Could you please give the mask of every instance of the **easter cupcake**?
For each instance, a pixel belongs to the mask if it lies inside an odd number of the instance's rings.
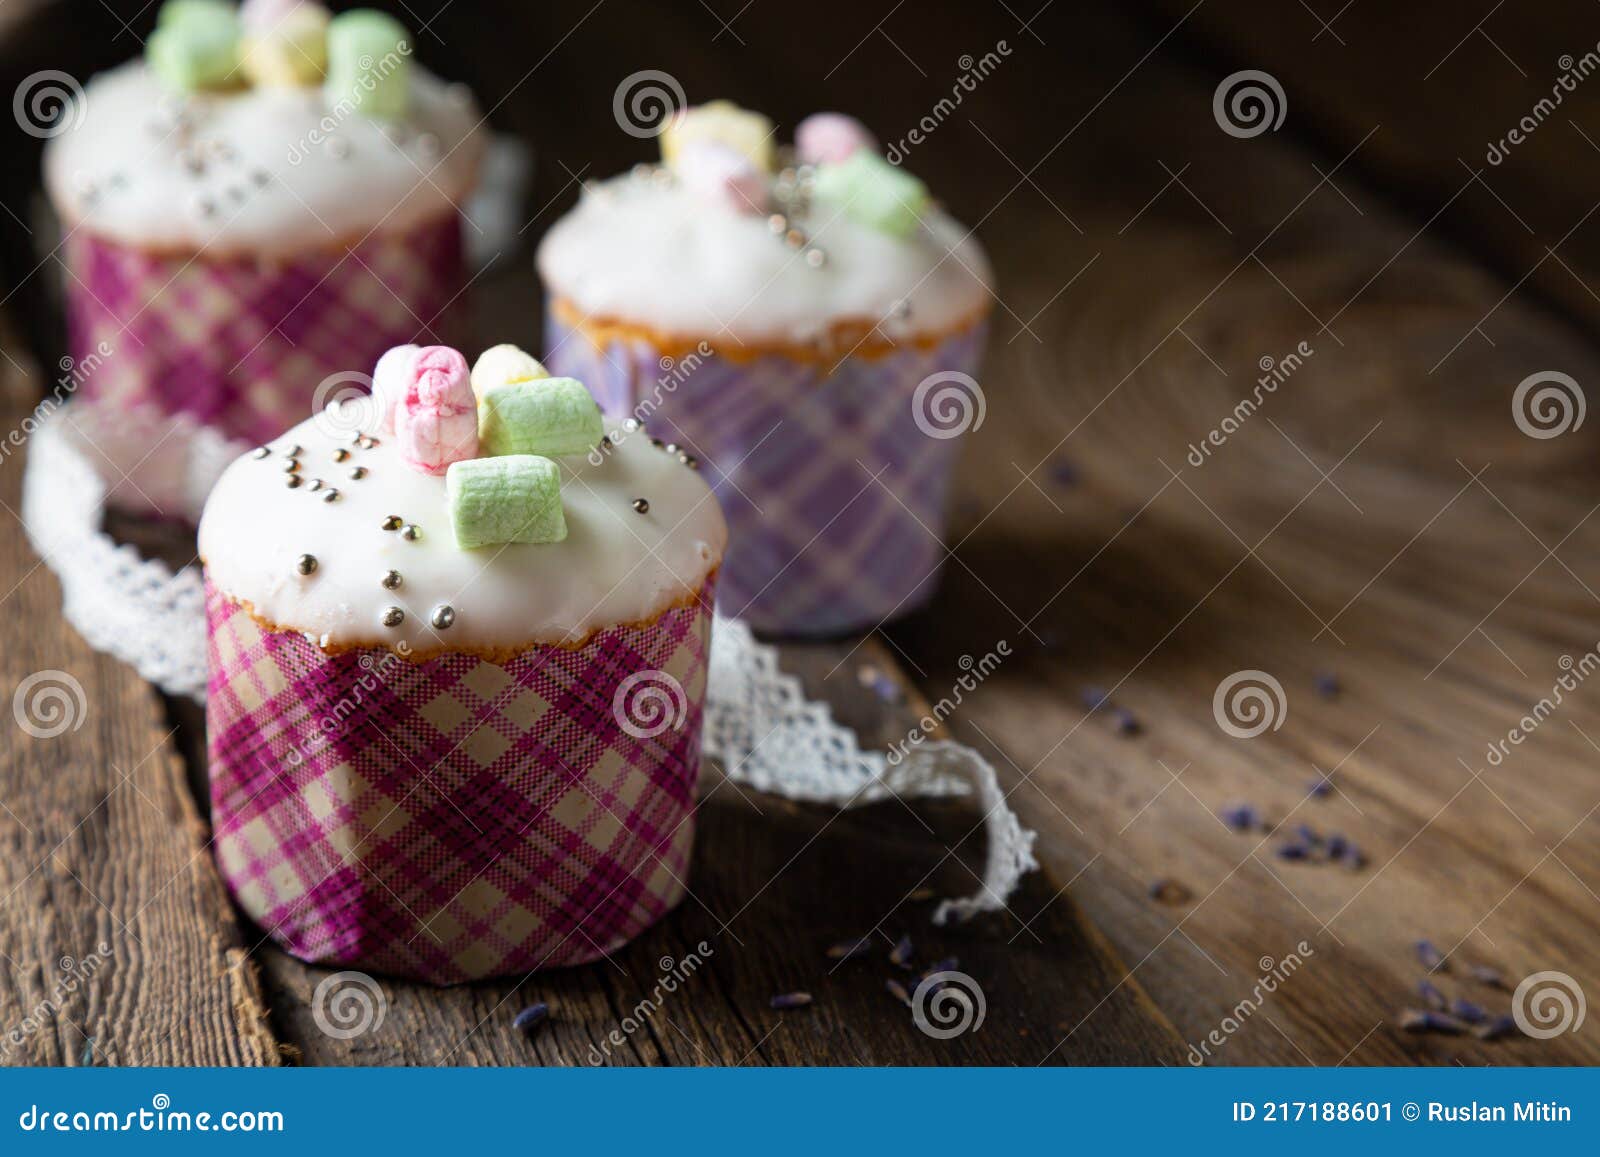
[[[187,413],[236,437],[263,440],[313,412],[312,395],[326,378],[402,342],[447,340],[458,326],[455,308],[465,283],[460,206],[474,188],[485,142],[474,100],[464,87],[444,84],[414,64],[408,32],[386,14],[360,9],[331,18],[319,5],[291,0],[251,0],[240,9],[225,0],[167,0],[142,57],[94,77],[64,132],[47,143],[45,184],[65,233],[61,251],[71,353],[77,358],[106,345],[114,351],[79,392],[115,406]]]
[[[495,347],[470,371],[453,348],[399,349],[379,363],[368,426],[348,434],[344,422],[310,418],[231,464],[209,498],[198,534],[206,578],[209,661],[207,720],[216,862],[238,905],[287,950],[310,962],[359,967],[445,983],[580,963],[616,950],[682,899],[689,865],[714,586],[727,535],[723,516],[700,474],[645,438],[607,439],[594,401],[577,381],[549,377],[532,357],[512,347]]]
[[[992,299],[990,267],[974,237],[935,205],[921,182],[885,160],[863,125],[839,114],[818,114],[799,124],[793,149],[775,149],[771,122],[724,101],[676,113],[661,135],[663,162],[589,187],[542,242],[537,260],[546,291],[545,359],[554,371],[586,380],[609,414],[634,416],[657,438],[700,462],[728,517],[733,539],[719,587],[723,610],[769,632],[825,634],[866,628],[918,608],[932,595],[946,552],[943,540],[947,491],[962,432],[982,421],[983,393],[974,378]]]

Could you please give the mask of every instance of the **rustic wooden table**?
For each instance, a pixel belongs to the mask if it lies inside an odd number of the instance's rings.
[[[917,889],[966,890],[982,844],[967,810],[891,803],[847,816],[719,790],[704,807],[692,901],[610,964],[440,992],[387,981],[383,1030],[341,1042],[311,1024],[307,996],[324,975],[269,948],[230,910],[205,852],[207,831],[189,784],[201,771],[195,718],[89,648],[61,622],[55,580],[25,549],[16,519],[20,453],[0,464],[10,548],[0,554],[3,686],[44,668],[70,669],[89,693],[87,725],[49,742],[11,736],[0,772],[0,1027],[21,1022],[51,992],[60,959],[111,944],[109,965],[4,1057],[13,1063],[583,1063],[673,959],[704,939],[714,948],[691,993],[609,1060],[626,1063],[1181,1063],[1203,1044],[1211,1064],[1600,1063],[1592,1026],[1543,1040],[1404,1032],[1426,938],[1446,956],[1434,983],[1501,1014],[1512,995],[1471,979],[1473,966],[1495,967],[1509,982],[1551,970],[1600,995],[1600,711],[1579,680],[1600,644],[1600,477],[1591,422],[1539,439],[1513,420],[1516,385],[1544,370],[1600,382],[1600,357],[1582,325],[1600,315],[1600,89],[1579,88],[1502,167],[1482,157],[1600,34],[1591,8],[1554,2],[1537,22],[1439,3],[1417,16],[1359,4],[1318,18],[1307,5],[1155,4],[1137,15],[1054,4],[1032,20],[1001,5],[959,5],[935,22],[888,4],[842,6],[836,19],[795,26],[785,5],[672,14],[614,0],[593,20],[580,8],[505,12],[496,29],[550,49],[544,60],[473,53],[469,16],[445,11],[434,50],[443,71],[471,76],[502,124],[539,142],[529,239],[560,214],[576,181],[644,155],[610,124],[610,89],[634,68],[669,67],[698,99],[726,93],[788,121],[823,104],[866,110],[885,136],[924,117],[975,56],[1005,40],[1009,53],[908,159],[990,246],[1001,281],[983,424],[968,439],[943,590],[932,610],[857,639],[785,649],[785,662],[871,742],[889,742],[1002,638],[1016,651],[952,716],[949,729],[995,762],[1046,863],[1005,916],[936,931]],[[885,992],[882,959],[831,970],[822,946],[860,933],[913,935],[924,958],[954,954],[986,989],[985,1027],[947,1042],[924,1037]],[[1273,73],[1288,94],[1283,127],[1244,140],[1221,132],[1211,102],[1220,79],[1246,67]],[[1283,688],[1274,729],[1237,739],[1215,717],[1217,688],[1238,671],[1266,672]],[[474,289],[487,333],[533,335],[526,253]],[[1360,846],[1360,864],[1284,858],[1300,824]],[[554,1020],[530,1042],[509,1021],[534,999],[552,1003]],[[862,694],[860,667],[896,672],[903,702]],[[773,1013],[768,996],[804,986],[819,997],[809,1010]],[[1235,832],[1218,815],[1242,803],[1268,826]],[[1258,1003],[1259,981],[1296,967]],[[1488,757],[1519,726],[1528,740]],[[14,400],[37,387],[12,371]]]

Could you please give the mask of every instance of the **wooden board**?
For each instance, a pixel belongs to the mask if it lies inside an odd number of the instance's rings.
[[[1175,1033],[1137,986],[1120,983],[1127,971],[1072,903],[1051,902],[1061,885],[1035,873],[1008,913],[949,928],[932,927],[933,895],[965,895],[977,886],[983,839],[973,812],[956,804],[886,803],[846,814],[751,793],[717,776],[701,806],[690,896],[677,913],[604,964],[440,990],[385,978],[386,1017],[377,1030],[343,1041],[320,1030],[314,1011],[315,988],[332,970],[310,968],[274,949],[262,952],[277,1028],[309,1063],[408,1064],[625,1064],[734,1065],[1033,1064],[1061,1034],[1093,1013],[1095,1029],[1052,1057],[1054,1063],[1174,1063],[1182,1057]],[[880,743],[902,735],[919,710],[913,699],[891,704],[863,691],[856,672],[865,664],[890,673],[893,662],[881,646],[830,644],[785,649],[785,667],[806,678],[812,693],[850,713],[865,742]],[[885,984],[891,978],[915,988],[916,973],[952,956],[976,984],[973,1007],[984,1009],[979,1027],[944,1040],[925,1034]],[[516,1013],[538,1000],[551,1005],[551,1019],[531,1040],[511,1025]],[[824,955],[829,945],[870,936],[870,954],[841,964]],[[902,933],[913,938],[916,969],[897,969],[887,956]],[[769,999],[801,989],[815,998],[809,1008],[775,1012]]]
[[[19,514],[22,456],[14,453],[0,463],[0,513],[7,547],[0,551],[0,603],[7,625],[0,651],[0,684],[13,708],[0,754],[0,968],[0,1064],[69,1065],[275,1064],[279,1058],[252,962],[247,959],[236,921],[207,852],[207,834],[186,781],[159,698],[131,669],[92,651],[60,615],[61,592],[52,574],[25,545]],[[17,398],[37,386],[8,376],[4,424],[13,429],[25,413]]]

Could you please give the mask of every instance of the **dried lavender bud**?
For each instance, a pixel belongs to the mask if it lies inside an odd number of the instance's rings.
[[[1315,675],[1314,680],[1314,688],[1319,695],[1328,698],[1337,697],[1341,689],[1340,683],[1337,676],[1330,672],[1322,672]]]
[[[1447,998],[1437,987],[1429,981],[1425,979],[1418,983],[1418,993],[1429,1007],[1438,1011],[1444,1011],[1448,1006]]]
[[[1141,725],[1132,712],[1125,708],[1117,707],[1112,710],[1113,721],[1117,733],[1124,736],[1130,736],[1138,734],[1142,729]]]
[[[1351,870],[1358,870],[1365,866],[1366,858],[1359,848],[1352,843],[1348,843],[1341,858],[1342,863]]]
[[[1235,831],[1248,831],[1256,827],[1260,822],[1258,813],[1253,806],[1246,804],[1242,804],[1222,809],[1218,814],[1224,824]]]
[[[1493,988],[1502,989],[1507,988],[1501,973],[1496,969],[1482,965],[1473,965],[1469,970],[1473,978],[1480,983]]]
[[[1408,1009],[1403,1012],[1400,1025],[1403,1030],[1414,1032],[1435,1032],[1452,1035],[1456,1035],[1466,1031],[1467,1027],[1462,1021],[1443,1013]]]
[[[913,944],[908,934],[903,934],[896,942],[889,955],[890,962],[903,969],[909,969],[914,950]]]
[[[1347,839],[1343,835],[1335,833],[1327,837],[1325,850],[1328,857],[1333,860],[1341,860],[1347,853],[1349,846]]]
[[[1308,785],[1307,791],[1310,796],[1316,798],[1324,798],[1331,794],[1333,787],[1331,779],[1324,777],[1319,777]]]
[[[1310,857],[1310,849],[1303,844],[1289,843],[1276,848],[1276,854],[1278,858],[1288,861],[1304,861]]]
[[[898,980],[891,978],[886,981],[886,987],[890,994],[903,1004],[910,1006],[911,1002],[910,994],[904,985]]]
[[[784,1010],[804,1007],[810,1005],[814,999],[810,993],[801,991],[775,995],[770,998],[769,1005],[773,1010]]]
[[[1076,485],[1079,480],[1079,475],[1076,467],[1069,461],[1062,459],[1057,461],[1051,466],[1050,477],[1055,483],[1063,487],[1070,487]]]
[[[1423,966],[1431,971],[1437,969],[1443,965],[1444,959],[1432,942],[1427,940],[1421,940],[1414,946],[1419,960]]]
[[[1480,1024],[1488,1019],[1482,1008],[1473,1003],[1462,998],[1457,998],[1451,1008],[1452,1014],[1458,1019],[1468,1024]]]
[[[1495,1040],[1519,1032],[1518,1028],[1513,1017],[1508,1015],[1501,1015],[1478,1026],[1473,1030],[1474,1034],[1478,1039],[1488,1041]]]
[[[853,940],[837,943],[829,947],[825,954],[829,959],[840,960],[848,960],[864,954],[872,948],[872,937],[868,935]]]
[[[512,1027],[525,1033],[530,1033],[548,1018],[549,1008],[545,1002],[538,1002],[519,1012],[513,1020]]]
[[[1296,833],[1302,843],[1312,847],[1322,844],[1322,838],[1310,827],[1303,823],[1296,826]]]
[[[1107,692],[1102,688],[1095,686],[1084,687],[1080,695],[1081,701],[1085,707],[1091,710],[1097,709],[1105,703],[1109,697]]]

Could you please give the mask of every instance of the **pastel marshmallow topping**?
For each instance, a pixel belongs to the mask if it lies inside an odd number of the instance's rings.
[[[451,464],[477,456],[479,442],[478,415],[467,364],[460,352],[445,346],[420,347],[405,364],[406,389],[394,411],[394,428],[402,456],[411,468],[427,474],[443,474]]]
[[[543,544],[561,542],[568,536],[562,506],[559,467],[550,459],[533,455],[512,455],[457,461],[450,466],[446,476],[446,493],[456,544],[464,550],[506,543]]]
[[[711,140],[695,140],[683,145],[674,170],[685,186],[709,202],[744,214],[765,214],[768,204],[768,183],[766,175],[742,153],[723,143]]]
[[[833,205],[859,222],[895,236],[907,236],[916,230],[931,201],[926,186],[918,179],[871,152],[858,149],[841,162],[819,166],[816,173],[815,197],[820,201]]]
[[[225,88],[239,83],[239,52],[241,28],[237,9],[225,0],[167,0],[158,13],[157,27],[145,44],[145,59],[151,71],[169,89],[182,92],[211,88]]]
[[[327,63],[327,37],[331,14],[320,5],[306,2],[276,0],[251,11],[249,4],[240,11],[245,30],[242,49],[242,72],[252,84],[265,87],[302,87],[318,84],[325,74]]]
[[[686,147],[693,142],[714,142],[725,146],[744,156],[762,173],[770,173],[774,167],[773,124],[766,116],[743,109],[728,100],[718,100],[679,110],[671,119],[659,138],[663,161],[670,167],[677,168]]]
[[[516,345],[507,343],[494,346],[483,352],[473,364],[471,375],[472,386],[481,403],[486,394],[495,387],[550,377],[548,371],[538,360]]]
[[[878,152],[878,142],[860,121],[844,114],[829,112],[811,114],[800,122],[795,131],[795,147],[798,160],[804,164],[838,164],[858,151]]]
[[[340,14],[330,22],[327,34],[327,92],[330,105],[348,108],[367,117],[393,120],[405,114],[410,98],[410,47],[407,30],[390,16],[372,9],[357,9]]]
[[[311,417],[268,444],[265,458],[246,453],[226,469],[207,502],[198,535],[208,580],[221,594],[245,603],[261,621],[278,629],[299,631],[323,648],[406,644],[415,656],[446,649],[498,654],[538,643],[576,643],[609,626],[647,622],[695,597],[722,558],[728,534],[723,516],[703,477],[643,437],[624,438],[593,462],[581,457],[559,460],[564,540],[464,550],[457,545],[445,476],[422,474],[405,465],[397,440],[370,425],[362,442],[352,442],[349,429]],[[441,603],[454,609],[453,625],[443,632],[432,628],[429,618]],[[309,485],[314,476],[333,481],[340,495],[329,503]],[[289,487],[285,470],[291,449],[307,484]],[[397,626],[384,626],[380,618],[390,605],[404,613]],[[318,563],[309,576],[298,568],[302,554]],[[647,498],[650,512],[642,516],[633,505]]]
[[[379,428],[385,432],[394,432],[395,412],[409,387],[412,375],[411,363],[420,347],[414,344],[393,347],[379,357],[372,374],[372,393],[378,404],[380,419]]]
[[[592,395],[582,383],[568,377],[517,381],[491,388],[481,396],[480,421],[481,439],[485,455],[526,455],[561,456],[587,453],[597,445],[603,435],[602,417]]]

